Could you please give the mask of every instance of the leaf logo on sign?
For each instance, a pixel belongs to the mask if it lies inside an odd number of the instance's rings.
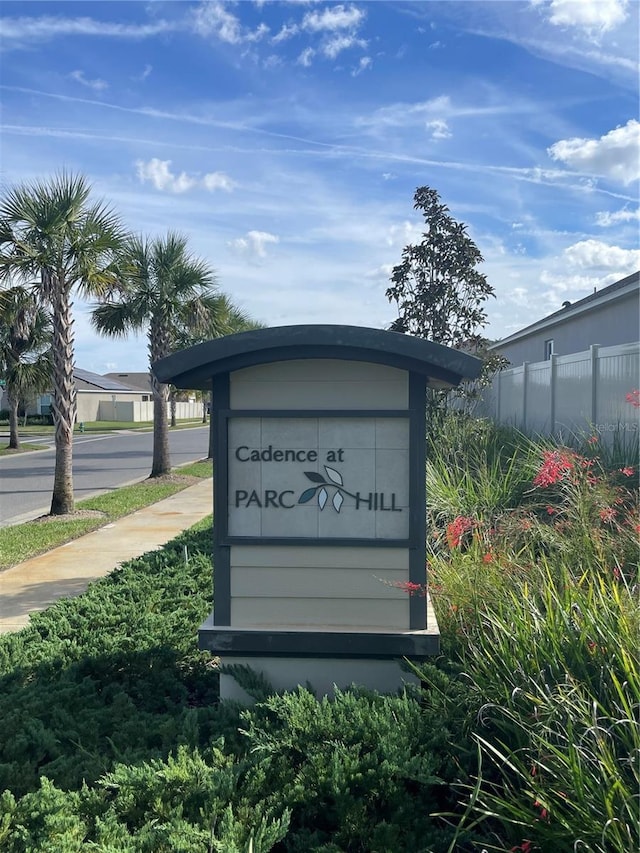
[[[344,496],[341,491],[344,485],[342,476],[337,470],[325,465],[324,468],[328,479],[316,472],[305,471],[304,474],[315,485],[304,490],[299,497],[298,504],[304,504],[310,502],[317,495],[318,504],[321,510],[325,509],[329,496],[326,486],[335,489],[331,503],[337,513],[339,513],[344,501]],[[346,494],[350,493],[345,490]]]

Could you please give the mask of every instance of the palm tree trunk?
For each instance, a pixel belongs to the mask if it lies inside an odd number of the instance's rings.
[[[9,440],[8,449],[19,450],[20,446],[20,442],[18,430],[18,409],[19,401],[18,396],[13,394],[11,390],[7,386],[7,399],[9,407]]]
[[[168,434],[168,423],[167,414],[169,391],[169,385],[159,382],[152,370],[150,376],[154,405],[153,459],[152,464],[151,478],[170,474],[171,468]],[[170,353],[170,335],[162,319],[154,315],[151,319],[148,335],[149,344],[148,346],[151,364]]]
[[[73,431],[76,415],[76,392],[73,374],[74,362],[72,320],[68,295],[63,282],[57,282],[57,287],[52,291],[54,296],[53,313],[53,393],[52,410],[55,429],[55,442],[56,448],[53,492],[50,515],[59,515],[74,512],[74,496],[72,470]]]
[[[168,386],[154,380],[153,396],[154,406],[154,432],[152,469],[150,477],[162,476],[170,473],[171,469],[168,435],[167,403],[168,393]]]

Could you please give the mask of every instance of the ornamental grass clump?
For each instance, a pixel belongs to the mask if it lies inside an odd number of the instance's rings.
[[[518,507],[530,485],[535,448],[527,437],[516,431],[457,414],[449,414],[441,431],[429,438],[427,448],[426,486],[427,492],[427,512],[432,526],[441,529],[461,516],[487,520],[506,509]]]
[[[478,752],[474,781],[461,784],[458,808],[447,816],[460,830],[447,852],[470,849],[535,852],[625,853],[639,848],[640,675],[637,652],[640,621],[637,593],[639,547],[637,461],[603,460],[595,440],[580,451],[546,442],[535,443],[520,472],[529,478],[518,505],[496,504],[491,512],[473,512],[476,490],[457,499],[444,516],[439,494],[429,515],[431,529],[428,578],[449,667],[475,695],[476,716],[470,723]],[[479,467],[473,453],[449,471],[453,487],[463,492]],[[480,833],[481,846],[467,848],[462,831]]]
[[[595,853],[625,853],[639,848],[638,795],[640,788],[640,674],[636,652],[639,623],[636,595],[621,581],[602,576],[587,585],[574,583],[571,568],[563,570],[556,566],[545,574],[543,590],[525,587],[485,608],[482,630],[470,637],[461,659],[466,678],[482,704],[474,734],[480,757],[476,786],[468,788],[464,800],[468,810],[464,825],[472,829],[484,822],[500,840],[499,846],[486,845],[489,850],[523,849],[520,845],[528,840],[531,850],[588,851]]]

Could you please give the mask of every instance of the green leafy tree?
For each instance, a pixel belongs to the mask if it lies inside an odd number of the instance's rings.
[[[74,342],[72,312],[72,293],[84,296],[100,294],[113,285],[115,278],[114,260],[123,243],[125,232],[118,216],[102,202],[91,202],[91,186],[83,176],[63,172],[50,180],[21,184],[9,189],[0,200],[0,281],[35,285],[40,301],[51,311],[53,324],[52,345],[53,373],[53,412],[56,452],[51,515],[71,513],[74,508],[72,465],[73,428],[76,417],[76,391],[74,379]]]
[[[203,342],[226,335],[263,328],[264,324],[250,318],[248,314],[233,303],[227,294],[221,293],[216,296],[217,304],[212,316],[212,323],[207,327],[197,330],[184,327],[176,331],[175,350],[185,349]],[[202,403],[202,424],[207,423],[207,409],[212,402],[211,393],[204,391],[198,391],[197,394]],[[213,458],[212,434],[210,433],[208,457]]]
[[[49,314],[39,305],[33,291],[20,287],[14,287],[4,292],[0,305],[0,372],[6,384],[6,392],[9,408],[9,422],[10,434],[8,448],[17,450],[21,447],[18,429],[18,410],[20,402],[26,402],[29,398],[50,388],[53,366],[51,351],[52,324]]]
[[[171,471],[168,435],[168,410],[169,386],[158,381],[150,367],[153,363],[175,351],[177,331],[187,328],[197,330],[213,327],[219,301],[214,273],[206,263],[192,255],[188,250],[186,237],[169,231],[166,236],[153,239],[131,237],[121,259],[119,284],[93,309],[92,322],[98,333],[124,338],[129,332],[146,329],[147,334],[154,413],[153,459],[151,477],[166,475]]]
[[[414,209],[421,211],[426,225],[420,244],[405,246],[402,255],[402,262],[393,268],[390,287],[385,291],[388,299],[397,303],[399,317],[391,324],[391,330],[407,333],[452,347],[460,347],[479,342],[478,330],[486,324],[486,314],[481,306],[494,292],[486,277],[475,268],[484,260],[479,249],[468,235],[464,224],[458,222],[450,215],[448,207],[441,203],[439,193],[427,186],[417,188],[414,197]]]
[[[403,250],[401,263],[393,267],[390,286],[386,292],[388,299],[397,304],[398,316],[390,325],[391,330],[412,335],[468,352],[475,355],[485,351],[487,342],[480,333],[488,321],[483,302],[496,294],[486,278],[476,267],[484,261],[480,250],[468,235],[466,225],[458,222],[450,215],[449,208],[443,204],[437,191],[427,186],[417,187],[414,197],[414,208],[422,213],[425,225],[420,243],[407,245]],[[429,395],[429,409],[432,417],[444,410],[445,393],[431,391]],[[497,365],[490,363],[488,369],[495,370]]]

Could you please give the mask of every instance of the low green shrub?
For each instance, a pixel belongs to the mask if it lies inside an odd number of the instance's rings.
[[[460,775],[461,763],[472,755],[453,754],[448,743],[457,740],[459,719],[452,721],[454,729],[434,705],[421,704],[419,695],[388,696],[360,690],[336,691],[335,699],[318,698],[302,687],[297,692],[271,697],[242,715],[253,766],[245,784],[276,813],[291,808],[290,828],[281,848],[289,853],[313,851],[391,851],[442,851],[452,837],[452,829],[430,814],[452,804],[450,783]],[[458,691],[458,686],[440,673],[440,686]]]
[[[197,629],[211,608],[210,521],[198,532],[181,536],[165,548],[129,562],[105,578],[90,585],[85,595],[61,601],[42,613],[34,614],[28,627],[17,633],[0,636],[0,788],[9,787],[17,796],[37,788],[39,776],[46,775],[62,788],[77,788],[85,781],[92,783],[117,763],[165,756],[180,743],[199,745],[228,725],[216,704],[219,680],[206,655],[196,650]]]
[[[64,792],[43,777],[40,789],[17,800],[7,791],[0,801],[0,846],[5,853],[23,853],[27,850],[43,853],[77,853],[89,850],[124,853],[267,853],[286,833],[289,815],[287,811],[276,817],[260,807],[250,806],[238,790],[241,774],[231,758],[224,754],[222,741],[202,753],[182,747],[165,761],[154,760],[136,765],[117,765],[92,788],[84,786],[78,791]]]

